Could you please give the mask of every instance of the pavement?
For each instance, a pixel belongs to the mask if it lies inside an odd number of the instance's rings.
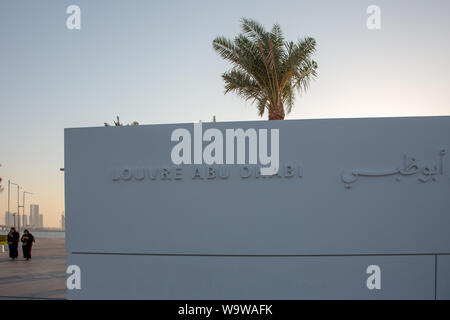
[[[13,261],[9,258],[9,252],[0,253],[0,299],[66,299],[66,260],[65,239],[40,239],[36,238],[36,242],[33,247],[32,252],[32,259],[26,262],[23,258],[21,247],[19,247],[19,258]]]

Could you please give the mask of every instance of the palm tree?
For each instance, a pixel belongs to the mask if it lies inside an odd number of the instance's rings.
[[[257,103],[258,114],[262,117],[267,108],[269,120],[283,120],[286,113],[290,113],[294,104],[296,88],[301,93],[306,91],[309,87],[311,79],[317,77],[317,63],[311,57],[315,51],[316,42],[314,38],[308,37],[299,40],[295,43],[291,41],[285,41],[280,25],[275,24],[270,32],[266,31],[263,26],[254,20],[244,18],[241,20],[243,33],[238,35],[233,41],[223,37],[217,37],[213,42],[213,48],[222,58],[231,62],[233,67],[230,71],[225,72],[222,77],[225,82],[225,93],[234,92],[246,100],[250,100]]]

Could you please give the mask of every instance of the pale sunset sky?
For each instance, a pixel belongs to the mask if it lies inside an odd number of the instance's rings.
[[[46,227],[60,227],[60,214],[64,211],[64,176],[58,169],[64,166],[64,128],[100,126],[106,121],[111,123],[118,114],[124,122],[137,121],[141,124],[178,123],[210,121],[215,114],[217,121],[238,121],[259,120],[256,107],[231,94],[225,96],[221,74],[230,67],[212,49],[212,40],[220,35],[232,38],[240,31],[240,18],[245,17],[255,19],[270,29],[276,21],[280,24],[288,41],[311,35],[317,42],[318,79],[312,83],[308,92],[296,100],[296,106],[287,119],[450,115],[450,0],[410,0],[277,0],[231,0],[227,1],[205,0],[155,0],[151,1],[137,0],[44,0],[40,1],[2,0],[0,4],[0,173],[4,190],[0,195],[0,224],[4,224],[3,215],[7,208],[7,179],[13,180],[35,195],[27,195],[26,215],[30,204],[39,204]],[[69,30],[66,26],[66,7],[76,3],[81,9],[81,30]],[[378,5],[381,10],[381,30],[369,30],[366,25],[368,5]],[[11,198],[12,211],[17,211],[17,190],[14,186]]]

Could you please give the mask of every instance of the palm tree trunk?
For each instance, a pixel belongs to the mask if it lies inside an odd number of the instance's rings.
[[[282,104],[279,104],[269,109],[269,120],[284,120],[285,116],[284,108]]]

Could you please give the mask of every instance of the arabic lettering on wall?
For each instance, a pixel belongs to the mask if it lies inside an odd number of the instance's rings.
[[[446,154],[446,149],[440,149],[438,162],[434,164],[427,164],[419,165],[416,159],[405,154],[403,157],[403,162],[401,166],[396,168],[383,170],[372,170],[354,169],[350,171],[343,171],[341,175],[341,181],[345,184],[345,188],[350,189],[354,183],[362,177],[379,177],[396,176],[396,181],[400,181],[402,176],[404,177],[409,176],[418,175],[417,180],[423,183],[437,180],[436,176],[440,175],[444,176],[444,158]]]

